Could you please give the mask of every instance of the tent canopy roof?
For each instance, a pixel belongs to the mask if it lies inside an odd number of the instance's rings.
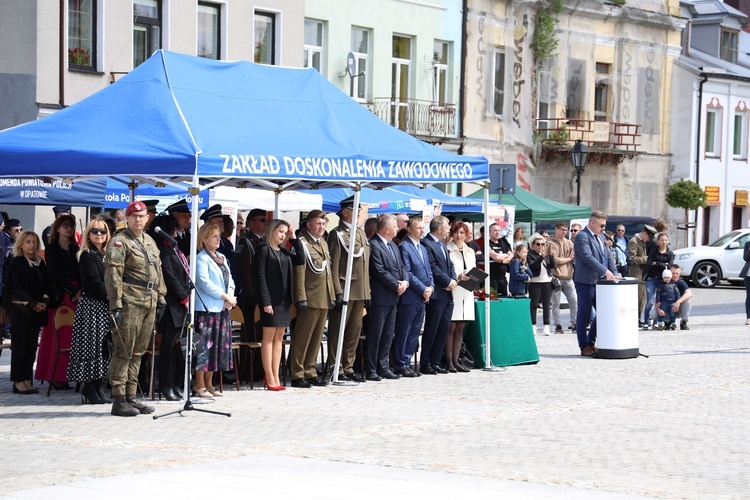
[[[248,187],[315,187],[356,183],[382,185],[417,183],[479,181],[487,179],[487,159],[456,155],[423,142],[383,122],[312,69],[283,68],[243,62],[216,61],[161,50],[117,82],[91,96],[46,118],[0,132],[0,162],[6,176],[57,176],[66,178],[114,175],[180,181],[200,178],[213,184],[245,182]]]
[[[511,205],[516,207],[515,216],[515,222],[526,222],[568,220],[582,218],[588,218],[591,213],[591,208],[587,206],[580,206],[567,204],[543,198],[535,195],[521,188],[517,188],[515,195],[504,194],[501,202],[505,205]],[[482,190],[468,196],[470,198],[479,198],[483,197]],[[490,196],[491,201],[497,201],[498,196],[495,194]]]

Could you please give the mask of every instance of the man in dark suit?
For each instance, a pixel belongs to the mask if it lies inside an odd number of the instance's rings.
[[[399,250],[391,241],[398,231],[396,217],[389,214],[379,216],[377,224],[377,233],[370,240],[371,251],[370,256],[371,306],[368,311],[369,321],[365,345],[365,368],[367,380],[376,381],[401,378],[390,370],[389,357],[394,334],[398,299],[406,291],[409,285],[407,272],[402,263]]]
[[[252,209],[248,215],[246,224],[248,228],[238,239],[236,253],[240,291],[238,302],[241,308],[245,322],[245,332],[248,337],[245,341],[261,341],[261,334],[254,328],[255,322],[255,314],[257,303],[253,272],[253,263],[255,255],[255,250],[263,240],[263,235],[268,224],[266,211],[259,209]]]
[[[422,353],[420,359],[420,373],[425,374],[445,374],[449,372],[439,366],[442,357],[450,325],[453,308],[452,290],[457,286],[457,277],[447,249],[443,241],[449,232],[450,226],[447,218],[443,216],[438,216],[430,221],[430,233],[422,239],[422,243],[427,251],[430,263],[435,289],[426,306],[426,315],[424,331],[422,341]]]
[[[617,271],[614,259],[607,249],[603,235],[607,217],[602,211],[593,211],[586,227],[579,231],[574,241],[575,268],[573,277],[578,299],[578,309],[576,321],[576,329],[582,356],[593,356],[596,351],[597,325],[597,317],[592,322],[590,328],[587,333],[587,324],[596,301],[596,282],[600,279],[613,280],[616,276],[621,277]]]
[[[421,375],[410,368],[410,361],[416,350],[425,312],[425,305],[430,299],[434,290],[434,284],[428,255],[426,250],[420,242],[424,232],[424,224],[421,217],[412,217],[407,224],[407,237],[399,244],[402,260],[408,273],[409,288],[401,295],[397,310],[395,336],[393,344],[395,373],[407,377],[416,377]]]

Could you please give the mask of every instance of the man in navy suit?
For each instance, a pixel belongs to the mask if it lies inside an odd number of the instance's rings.
[[[605,227],[607,216],[600,211],[594,211],[590,216],[588,225],[579,232],[574,241],[575,268],[573,277],[578,299],[578,309],[576,321],[576,326],[578,341],[582,356],[593,356],[596,351],[597,325],[597,317],[592,322],[588,333],[587,326],[592,309],[595,305],[596,293],[596,282],[600,279],[612,280],[619,276],[614,259],[608,251],[602,235]]]
[[[366,380],[379,381],[383,378],[390,379],[401,378],[390,370],[389,359],[391,346],[393,341],[398,299],[409,288],[408,274],[402,263],[398,247],[391,241],[398,231],[396,218],[392,215],[386,214],[379,217],[377,223],[377,232],[370,240],[371,251],[370,256],[371,305],[368,310],[369,322],[365,342],[365,362]]]
[[[420,242],[424,232],[424,224],[420,216],[410,218],[407,224],[407,237],[399,245],[402,260],[408,273],[409,288],[401,295],[397,310],[395,336],[393,344],[395,373],[407,377],[417,377],[421,375],[410,368],[410,361],[416,350],[425,313],[425,304],[429,301],[434,289],[433,279],[428,255],[426,250]]]
[[[422,353],[420,357],[420,373],[432,375],[449,373],[446,369],[441,368],[439,364],[442,357],[450,325],[453,308],[453,300],[452,291],[457,285],[457,277],[446,246],[443,241],[449,232],[450,226],[447,218],[443,216],[438,216],[430,221],[430,233],[422,239],[422,244],[427,251],[432,272],[435,289],[426,308],[426,315],[424,331],[422,341]]]

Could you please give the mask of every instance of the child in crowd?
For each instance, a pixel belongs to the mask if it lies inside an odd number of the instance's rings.
[[[657,284],[655,299],[655,305],[659,318],[656,329],[661,330],[673,330],[676,328],[675,321],[675,313],[672,308],[675,302],[680,298],[681,294],[675,283],[671,283],[672,275],[670,269],[665,269],[662,273],[662,277],[663,283]],[[662,324],[662,319],[666,314],[668,317],[666,324]]]
[[[514,257],[510,263],[510,278],[508,284],[510,297],[526,297],[528,284],[533,276],[531,271],[527,266],[526,260],[528,252],[528,247],[524,245],[517,245],[514,251]]]

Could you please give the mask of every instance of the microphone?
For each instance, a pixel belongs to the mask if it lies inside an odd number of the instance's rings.
[[[168,241],[174,246],[176,247],[178,246],[178,242],[172,237],[158,226],[157,225],[154,229],[156,233],[160,234],[163,237]]]

